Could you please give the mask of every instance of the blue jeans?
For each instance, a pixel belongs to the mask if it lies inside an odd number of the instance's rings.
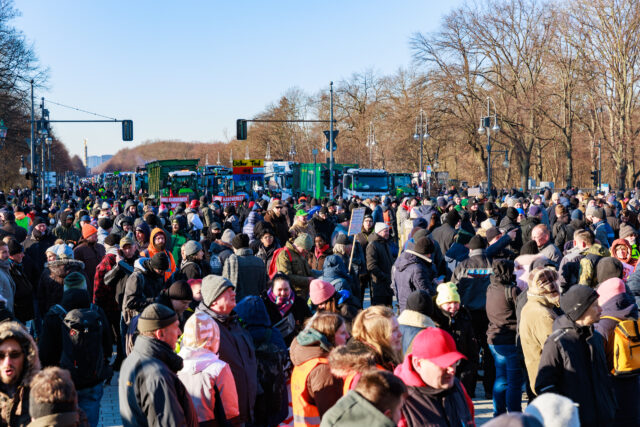
[[[489,345],[492,354],[495,362],[496,372],[496,377],[493,390],[494,417],[506,412],[521,412],[522,393],[524,381],[524,375],[522,367],[523,355],[516,345]]]
[[[103,386],[102,382],[95,386],[77,390],[78,405],[85,413],[88,419],[88,422],[91,427],[97,427],[99,420],[100,406],[100,402],[103,395]]]

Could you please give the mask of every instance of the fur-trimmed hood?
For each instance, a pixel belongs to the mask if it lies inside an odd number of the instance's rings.
[[[4,322],[0,324],[0,343],[1,343],[8,339],[13,338],[19,342],[26,356],[26,361],[20,385],[21,386],[25,387],[29,385],[33,377],[40,371],[41,367],[36,344],[34,340],[19,322]]]
[[[73,259],[62,259],[56,260],[46,263],[44,267],[48,267],[51,273],[52,277],[62,279],[72,272],[83,272],[85,267],[84,263],[82,261]]]
[[[400,315],[397,320],[400,325],[403,325],[420,328],[437,327],[433,320],[428,316],[414,310],[404,309]]]

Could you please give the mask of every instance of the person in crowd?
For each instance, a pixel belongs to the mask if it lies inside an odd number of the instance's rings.
[[[253,250],[253,254],[262,260],[266,269],[271,263],[275,251],[281,247],[276,238],[273,228],[266,222],[261,222],[256,226],[255,233],[256,239],[250,244],[250,248]]]
[[[393,311],[389,307],[383,306],[371,306],[358,314],[354,320],[352,326],[352,340],[356,341],[367,347],[372,354],[376,364],[381,369],[392,371],[402,360],[402,336],[397,319]]]
[[[210,273],[210,265],[206,261],[204,257],[204,251],[202,246],[199,241],[189,240],[181,247],[181,253],[183,254],[180,268],[176,274],[176,278],[179,278],[183,280],[197,279],[201,279]]]
[[[559,275],[555,269],[547,267],[536,269],[529,275],[527,294],[527,300],[521,312],[518,327],[518,331],[528,377],[530,385],[535,385],[539,367],[540,359],[545,342],[553,330],[553,322],[561,313],[559,306],[560,293],[559,284]]]
[[[172,309],[177,314],[179,322],[180,329],[183,330],[187,319],[186,311],[193,300],[193,294],[192,289],[188,282],[184,280],[178,280],[166,288],[161,290],[159,294],[155,299],[155,302],[160,303]]]
[[[11,239],[7,244],[9,255],[9,272],[12,280],[15,286],[14,299],[14,306],[13,310],[14,314],[19,321],[24,324],[34,318],[34,285],[37,285],[37,280],[33,275],[36,269],[31,259],[26,257],[24,251],[23,246],[14,239]],[[31,274],[28,276],[27,269]]]
[[[329,238],[332,234],[335,228],[335,224],[334,223],[329,216],[329,211],[327,207],[323,206],[319,211],[314,214],[310,222],[311,227],[314,236],[323,235],[325,243],[329,243]]]
[[[335,254],[327,257],[323,266],[323,273],[321,279],[330,283],[336,290],[348,300],[350,304],[358,308],[362,308],[362,303],[358,298],[358,293],[357,282],[354,277],[348,273],[347,266],[340,255]],[[350,294],[348,296],[342,291],[346,291]]]
[[[24,243],[24,248],[25,254],[31,258],[35,267],[34,277],[40,277],[47,261],[46,255],[45,253],[47,249],[54,245],[55,238],[48,228],[45,220],[41,217],[36,217],[33,221],[33,226],[30,234]]]
[[[16,292],[16,285],[11,276],[11,263],[8,245],[4,240],[0,240],[0,294],[6,299],[6,307],[9,311],[14,312],[14,303]]]
[[[251,295],[259,296],[266,288],[266,270],[264,262],[259,258],[255,256],[249,246],[249,235],[242,233],[237,235],[233,239],[232,244],[234,248],[234,254],[230,256],[224,265],[222,276],[226,278],[233,283],[236,291],[236,297],[239,302],[245,297]]]
[[[323,268],[324,262],[327,257],[333,254],[333,252],[328,242],[328,238],[325,234],[319,233],[314,236],[314,244],[313,251],[309,255],[308,261],[312,269],[321,271]]]
[[[479,357],[479,346],[474,333],[473,323],[471,315],[466,307],[461,306],[457,286],[451,281],[438,285],[433,318],[436,325],[450,334],[453,338],[459,352],[467,358],[461,359],[456,370],[456,375],[462,383],[470,397],[475,397],[475,390],[478,373]],[[405,350],[405,355],[411,352]]]
[[[290,237],[295,239],[297,235],[303,234],[313,235],[313,231],[308,221],[308,213],[303,209],[298,209],[295,214],[294,222],[292,226],[288,229]]]
[[[198,417],[189,393],[177,376],[177,372],[184,368],[183,359],[178,355],[174,351],[180,332],[178,318],[174,311],[164,305],[155,303],[145,307],[138,320],[138,329],[140,334],[136,340],[132,353],[123,361],[119,379],[119,405],[123,426],[153,426],[157,425],[168,426],[198,426]]]
[[[530,402],[524,412],[526,414],[534,417],[544,426],[567,426],[576,427],[580,426],[579,414],[577,405],[570,399],[564,396],[554,393],[549,392],[537,397]]]
[[[434,313],[433,301],[429,293],[422,289],[418,289],[409,294],[407,298],[405,309],[401,311],[397,320],[399,325],[399,329],[402,336],[402,353],[407,354],[411,352],[411,345],[416,335],[422,330],[428,327],[437,327],[432,318]]]
[[[181,249],[186,242],[190,240],[190,237],[187,230],[187,219],[185,215],[173,215],[171,222],[171,233],[169,247],[174,260],[176,260],[176,263],[180,264],[182,260]]]
[[[61,224],[53,230],[53,234],[56,239],[62,239],[66,243],[72,243],[75,245],[82,237],[80,229],[74,226],[74,217],[73,212],[69,210],[64,213],[61,220]]]
[[[145,250],[141,251],[141,257],[148,258],[153,258],[158,253],[164,253],[168,262],[167,268],[164,269],[164,281],[168,282],[176,271],[177,268],[175,260],[172,253],[168,250],[167,239],[167,235],[165,231],[159,228],[155,228],[151,231],[150,238],[150,242],[148,248]]]
[[[403,404],[401,410],[402,415],[398,426],[414,427],[430,425],[451,426],[475,425],[473,404],[460,381],[455,376],[457,362],[464,359],[464,355],[457,351],[453,338],[444,330],[437,328],[426,328],[415,337],[411,354],[406,355],[402,364],[397,367],[394,372],[404,382],[408,389],[408,395]]]
[[[609,249],[615,238],[615,233],[611,227],[605,219],[605,214],[604,209],[593,206],[586,209],[585,218],[592,224],[593,232],[597,241],[599,242],[602,247]]]
[[[122,312],[122,317],[126,325],[129,325],[132,318],[140,314],[146,306],[150,305],[159,294],[164,287],[165,279],[165,272],[171,267],[166,252],[158,252],[151,259],[145,258],[138,259],[134,264],[134,270],[127,279],[123,295]]]
[[[615,359],[621,356],[616,354],[616,349],[614,343],[616,333],[620,333],[625,330],[621,322],[631,321],[631,329],[638,319],[638,308],[633,297],[625,292],[625,283],[619,278],[615,277],[600,283],[597,289],[598,295],[598,303],[602,309],[600,319],[594,326],[595,330],[602,335],[609,371],[613,373],[612,380],[617,406],[615,418],[613,425],[640,425],[640,408],[637,404],[636,398],[640,393],[640,377],[636,375],[625,375],[621,372],[616,372],[616,367]],[[617,327],[620,332],[615,332]]]
[[[565,244],[570,241],[569,237],[575,230],[570,230],[570,228],[574,228],[570,225],[570,217],[564,205],[559,204],[554,207],[556,217],[556,221],[553,225],[552,232],[554,245],[559,249],[564,252]]]
[[[228,279],[213,275],[208,275],[203,279],[201,288],[202,300],[194,315],[202,312],[211,317],[219,327],[220,333],[220,341],[219,356],[221,360],[229,364],[235,381],[239,408],[238,423],[248,423],[253,421],[253,411],[257,393],[257,362],[252,338],[248,331],[242,328],[239,322],[238,316],[234,311],[236,304],[236,298],[233,285]]]
[[[435,296],[436,292],[434,282],[437,272],[433,264],[432,257],[435,247],[431,239],[427,237],[421,237],[415,244],[412,249],[407,249],[402,252],[394,264],[392,277],[393,283],[393,288],[398,301],[399,312],[403,312],[408,297],[411,293],[417,290],[424,290],[431,296]]]
[[[184,331],[178,355],[183,359],[183,368],[178,372],[178,376],[187,390],[194,404],[200,425],[214,424],[223,425],[225,421],[233,425],[235,424],[239,415],[238,398],[235,381],[230,368],[228,364],[219,358],[220,338],[220,331],[216,322],[207,314],[200,312],[190,317],[185,324]]]
[[[594,331],[593,324],[599,321],[602,310],[598,303],[598,293],[588,286],[573,286],[560,297],[560,306],[564,313],[554,321],[554,330],[545,343],[542,353],[535,385],[535,391],[538,395],[549,392],[560,394],[571,399],[579,405],[580,423],[584,427],[594,426],[613,425],[616,406],[613,388],[608,373],[608,369],[602,336]]]
[[[543,224],[539,224],[532,229],[531,234],[532,241],[535,241],[538,247],[538,252],[550,260],[557,266],[558,266],[562,258],[562,252],[556,247],[551,239],[551,235],[547,226]]]
[[[456,227],[461,219],[459,214],[455,209],[447,213],[444,218],[444,223],[434,229],[431,235],[434,240],[438,243],[443,256],[445,255],[454,242],[455,237],[457,233]]]
[[[74,384],[68,371],[57,367],[48,367],[39,372],[33,377],[30,386],[28,411],[31,418],[29,426],[36,427],[52,426],[65,427],[81,427],[87,422],[85,414],[77,405],[77,393]]]
[[[311,308],[316,312],[330,312],[340,314],[345,322],[348,331],[350,331],[352,323],[358,312],[359,308],[357,300],[353,299],[349,291],[344,289],[339,290],[330,283],[325,280],[315,279],[310,282],[310,295],[309,299]]]
[[[281,273],[277,273],[270,282],[268,289],[260,295],[263,300],[272,324],[275,327],[279,330],[288,346],[295,337],[301,331],[305,321],[311,316],[311,312],[305,301],[301,297],[297,296],[291,287],[287,276]]]
[[[113,221],[107,217],[103,217],[98,220],[98,225],[97,232],[98,240],[97,238],[98,243],[104,245],[105,238],[109,235],[113,228]]]
[[[286,207],[279,198],[270,202],[267,213],[265,215],[264,220],[271,225],[275,237],[278,241],[280,246],[284,246],[289,239],[289,227],[286,214]]]
[[[295,424],[308,425],[319,425],[322,417],[339,399],[342,395],[343,381],[333,376],[326,358],[333,347],[344,345],[349,337],[343,320],[338,314],[322,312],[315,315],[308,320],[304,328],[292,342],[290,350],[291,360],[294,366],[291,378],[291,398],[294,420]]]
[[[210,248],[210,265],[212,274],[221,275],[223,267],[227,260],[233,253],[232,241],[236,234],[230,229],[225,229],[220,238],[211,243]]]
[[[601,259],[610,256],[609,250],[595,242],[595,236],[590,230],[579,230],[574,233],[574,248],[569,251],[563,258],[559,267],[559,272],[563,280],[562,287],[563,294],[571,286],[577,283],[593,287],[597,286],[597,278],[596,271],[597,265]]]
[[[74,249],[74,259],[81,261],[84,263],[85,272],[87,277],[91,279],[95,278],[96,269],[102,260],[106,253],[105,248],[102,244],[98,243],[97,229],[89,224],[85,224],[82,229],[82,238]],[[93,301],[93,286],[89,286],[89,295]],[[93,285],[93,280],[90,281]]]
[[[389,372],[376,370],[372,370],[364,374],[360,379],[354,390],[350,391],[338,400],[334,406],[325,413],[322,419],[321,427],[347,426],[364,425],[372,427],[395,427],[401,418],[401,408],[407,393],[407,388],[401,379]]]
[[[366,250],[367,269],[371,276],[371,305],[385,305],[391,307],[393,299],[393,292],[391,288],[391,270],[394,263],[389,243],[389,226],[383,222],[378,222],[374,228],[374,232],[368,238],[369,243]]]
[[[306,259],[307,252],[312,249],[312,241],[310,236],[305,233],[300,233],[292,242],[288,241],[283,249],[276,255],[276,267],[278,272],[285,274],[289,277],[290,283],[297,294],[306,299],[308,298],[310,281],[316,277]]]
[[[503,259],[493,260],[491,282],[487,290],[486,308],[489,325],[487,331],[487,341],[495,362],[496,374],[493,390],[494,417],[506,412],[521,412],[522,387],[524,383],[524,376],[522,370],[523,361],[521,352],[516,344],[517,327],[516,310],[516,299],[520,292],[515,283],[514,266],[513,261]]]
[[[135,242],[139,251],[143,251],[148,248],[149,244],[150,235],[151,231],[148,224],[143,221],[136,225],[135,230]]]

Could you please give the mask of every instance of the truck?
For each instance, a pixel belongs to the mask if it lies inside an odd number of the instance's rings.
[[[233,194],[234,190],[234,186],[232,168],[219,165],[206,165],[198,168],[200,187],[204,193],[208,194],[229,196]]]
[[[253,194],[255,191],[262,190],[264,185],[264,177],[265,171],[264,164],[264,160],[260,159],[246,159],[242,160],[233,160],[233,172],[234,194],[247,196]]]
[[[288,197],[293,195],[293,173],[292,166],[298,163],[291,161],[267,161],[265,164],[264,185],[265,189],[274,192],[278,192],[282,193],[282,197],[286,199]]]
[[[329,163],[301,163],[292,165],[292,190],[295,197],[302,193],[319,199],[329,197],[330,193]],[[344,171],[349,168],[357,168],[358,164],[341,164],[335,163],[333,167],[334,175],[334,188],[339,187],[342,181],[342,176]]]
[[[416,192],[415,188],[412,183],[412,175],[409,173],[389,173],[390,185],[391,192],[395,192],[396,197],[415,196]]]
[[[150,162],[145,165],[148,176],[148,182],[149,194],[157,198],[171,196],[187,196],[196,197],[198,194],[198,183],[197,166],[200,159],[174,159],[172,160],[161,160]]]
[[[349,168],[343,171],[342,178],[342,195],[345,199],[357,196],[363,199],[371,198],[384,195],[389,194],[390,190],[389,183],[389,175],[386,170],[378,169],[367,169]]]

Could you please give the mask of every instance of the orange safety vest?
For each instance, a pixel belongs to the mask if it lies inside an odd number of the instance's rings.
[[[291,393],[292,407],[294,422],[294,427],[312,426],[319,426],[321,422],[321,418],[317,407],[313,404],[309,402],[310,398],[306,385],[308,376],[313,369],[320,364],[328,364],[327,358],[313,358],[294,368],[292,373],[291,382]]]
[[[387,212],[383,212],[383,218],[384,222],[387,226],[392,227],[391,217],[389,211],[385,211]]]
[[[344,380],[343,387],[343,395],[346,395],[348,391],[352,390],[352,385],[357,374],[359,373],[354,371],[355,372],[350,372]]]

